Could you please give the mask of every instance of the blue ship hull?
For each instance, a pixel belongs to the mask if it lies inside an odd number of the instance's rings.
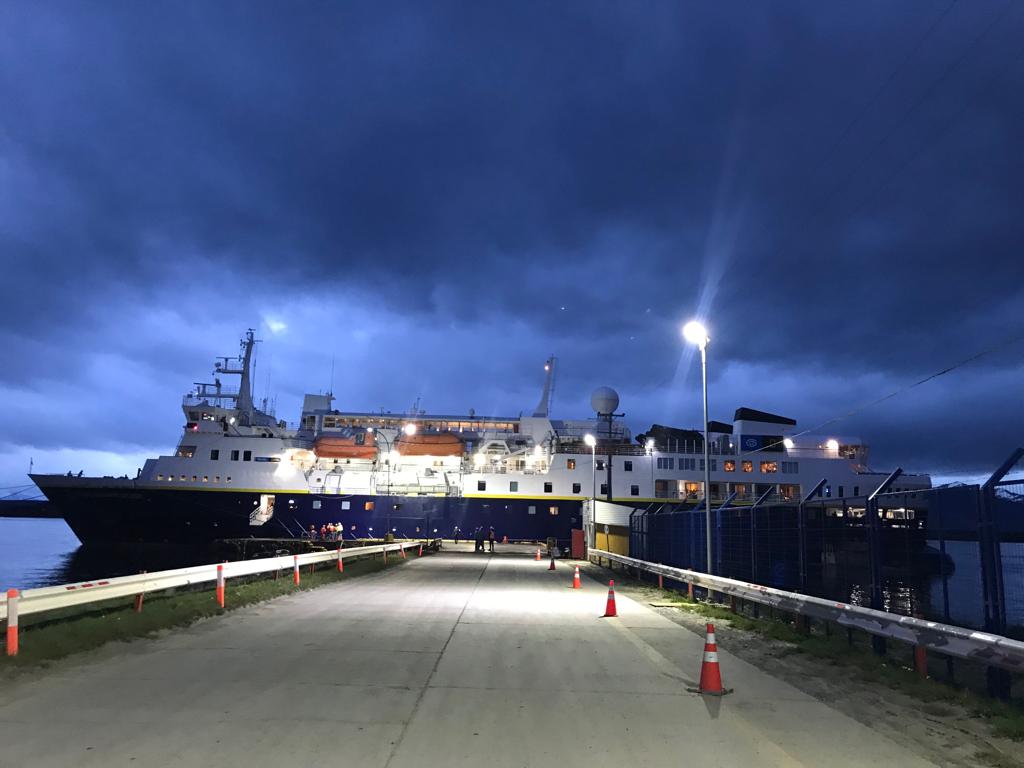
[[[260,492],[168,490],[133,487],[92,487],[49,487],[44,491],[83,544],[159,542],[182,543],[238,538],[292,538],[328,523],[342,523],[346,539],[384,536],[389,530],[399,537],[440,536],[451,537],[457,525],[465,538],[478,526],[494,527],[498,539],[542,541],[550,537],[567,546],[573,529],[582,527],[582,500],[542,498],[476,498],[415,496],[329,495],[276,493],[274,515],[262,525],[250,525],[250,515],[260,502]]]

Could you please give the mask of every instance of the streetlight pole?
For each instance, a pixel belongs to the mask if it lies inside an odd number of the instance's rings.
[[[707,573],[714,574],[713,560],[710,474],[710,457],[708,405],[707,368],[707,359],[706,350],[709,339],[707,331],[703,325],[696,321],[691,321],[683,327],[683,334],[687,341],[698,346],[701,354],[704,432],[704,473],[705,481],[704,485],[706,528],[706,545]]]
[[[593,536],[593,521],[596,504],[596,439],[593,435],[588,433],[584,437],[584,443],[590,447],[592,451],[592,494],[590,504],[590,510],[585,528],[586,528],[587,542],[588,548],[591,544]]]

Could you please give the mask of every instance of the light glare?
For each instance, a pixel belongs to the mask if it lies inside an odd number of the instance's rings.
[[[699,322],[694,320],[685,324],[682,330],[682,334],[687,341],[699,347],[705,346],[709,340],[707,329]]]

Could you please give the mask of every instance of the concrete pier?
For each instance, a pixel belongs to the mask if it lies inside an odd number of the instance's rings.
[[[929,765],[826,705],[763,673],[719,648],[723,677],[736,693],[721,699],[703,698],[685,691],[697,679],[704,639],[620,594],[617,619],[601,619],[608,585],[584,577],[582,590],[571,590],[572,570],[562,561],[554,573],[532,558],[533,548],[501,547],[495,557],[458,551],[411,559],[398,568],[237,611],[152,640],[113,645],[3,684],[0,694],[0,766],[217,766],[221,768],[265,766],[513,767],[532,766],[829,766]]]

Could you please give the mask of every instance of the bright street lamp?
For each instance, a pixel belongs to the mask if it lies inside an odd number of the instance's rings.
[[[705,481],[704,486],[706,525],[706,550],[708,574],[713,574],[712,545],[711,493],[710,484],[710,459],[708,409],[707,364],[706,348],[710,339],[704,325],[695,320],[687,323],[682,330],[683,337],[690,343],[699,347],[701,354],[703,401],[704,433],[704,459]]]

